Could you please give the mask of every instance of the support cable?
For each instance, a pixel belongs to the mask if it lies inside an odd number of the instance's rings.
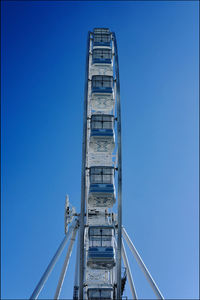
[[[164,299],[164,298],[157,286],[150,273],[145,265],[143,261],[133,244],[125,229],[123,227],[122,230],[123,236],[126,241],[138,264],[141,268],[144,273],[144,274],[156,296],[159,299]]]
[[[133,299],[136,300],[137,300],[137,296],[133,280],[130,268],[129,262],[127,257],[126,252],[123,241],[122,242],[122,256],[125,268],[126,268],[127,274],[128,279],[132,295]]]
[[[70,236],[72,231],[75,227],[77,222],[77,220],[74,220],[68,231],[60,245],[52,259],[49,264],[41,278],[31,296],[30,297],[31,300],[36,299],[37,299],[43,287],[54,267],[64,248]]]
[[[65,260],[63,266],[58,283],[55,294],[54,299],[55,300],[59,299],[59,298],[61,291],[62,287],[65,277],[67,269],[69,264],[69,260],[71,256],[72,251],[75,240],[76,235],[78,228],[78,224],[74,229],[72,233],[72,234],[69,246],[67,252]]]

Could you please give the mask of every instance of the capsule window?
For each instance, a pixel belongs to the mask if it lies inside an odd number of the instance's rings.
[[[109,28],[94,28],[94,34],[97,33],[102,33],[100,34],[105,33],[110,33],[110,32]]]
[[[114,168],[112,167],[91,167],[90,170],[90,183],[93,184],[113,184],[114,176]]]
[[[111,59],[112,57],[111,49],[94,49],[93,52],[93,59]]]
[[[113,78],[112,76],[100,75],[96,75],[92,77],[92,87],[95,88],[112,88],[113,84]]]
[[[111,290],[109,289],[89,289],[88,292],[88,299],[91,300],[107,299],[111,299]]]
[[[111,39],[111,37],[109,33],[95,33],[94,36],[94,43],[110,43]]]
[[[91,120],[91,129],[113,129],[113,123],[114,117],[111,115],[106,115],[100,114],[102,115],[92,115]]]
[[[114,229],[112,228],[103,228],[93,227],[95,228],[90,227],[89,232],[89,246],[92,247],[112,247],[112,242],[114,234]]]

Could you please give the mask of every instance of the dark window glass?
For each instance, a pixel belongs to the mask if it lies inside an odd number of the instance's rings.
[[[92,247],[111,247],[112,245],[112,241],[114,233],[113,232],[113,228],[90,228],[89,231],[89,246]]]
[[[110,300],[111,298],[111,290],[101,289],[94,289],[92,290],[88,290],[88,299],[91,300],[100,300],[98,299],[106,300]]]
[[[93,59],[111,59],[112,57],[111,49],[94,49],[93,52]]]
[[[110,43],[111,39],[111,37],[109,33],[108,34],[106,33],[95,33],[94,36],[94,43]]]
[[[96,75],[92,77],[92,87],[95,88],[95,87],[102,88],[107,88],[105,87],[109,88],[111,87],[112,89],[113,83],[113,78],[112,76],[100,75]]]
[[[92,115],[91,120],[91,128],[94,129],[113,129],[113,123],[114,117],[111,115],[105,115],[101,114],[103,115]]]
[[[90,183],[93,184],[97,183],[106,184],[112,184],[114,179],[114,168],[110,167],[91,167],[90,170]]]
[[[110,33],[110,30],[107,28],[94,28],[94,34],[97,33],[102,33],[100,34],[105,33]]]

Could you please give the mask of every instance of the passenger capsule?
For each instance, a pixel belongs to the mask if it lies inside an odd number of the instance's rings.
[[[110,46],[111,42],[111,34],[108,28],[96,28],[94,29],[93,42],[93,47],[96,46]]]
[[[114,101],[113,82],[113,76],[105,75],[93,75],[92,77],[91,96],[91,105],[93,110],[97,110],[106,111],[111,110],[113,109]]]
[[[114,181],[114,167],[110,166],[93,166],[89,168],[89,174],[90,182],[89,187],[88,202],[90,206],[97,207],[112,207],[116,201],[116,197]]]
[[[92,63],[95,64],[107,64],[105,65],[110,64],[112,63],[112,52],[111,48],[107,48],[97,47],[93,49],[92,56]]]
[[[87,258],[87,264],[90,268],[101,269],[110,269],[114,267],[115,265],[115,260],[114,239],[114,227],[112,226],[91,226],[90,225],[88,235],[89,233],[89,246]]]
[[[113,115],[99,114],[93,114],[91,118],[91,122],[90,141],[90,150],[94,152],[113,152],[115,145],[114,124],[114,117]]]

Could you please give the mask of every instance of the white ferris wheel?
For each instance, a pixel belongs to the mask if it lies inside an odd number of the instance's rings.
[[[78,240],[76,258],[73,299],[86,299],[91,300],[104,299],[122,299],[127,278],[133,299],[138,299],[123,241],[123,237],[150,284],[157,298],[164,299],[160,291],[141,258],[122,224],[122,166],[120,87],[118,55],[115,33],[106,28],[95,28],[92,33],[88,31],[85,85],[83,131],[82,154],[81,204],[79,214],[74,208],[70,206],[68,196],[66,197],[65,218],[65,236],[55,254],[33,292],[30,299],[37,299],[46,281],[68,241],[70,240],[66,256],[55,292],[54,299],[59,299],[66,272],[76,236]],[[123,272],[121,272],[123,260]]]

